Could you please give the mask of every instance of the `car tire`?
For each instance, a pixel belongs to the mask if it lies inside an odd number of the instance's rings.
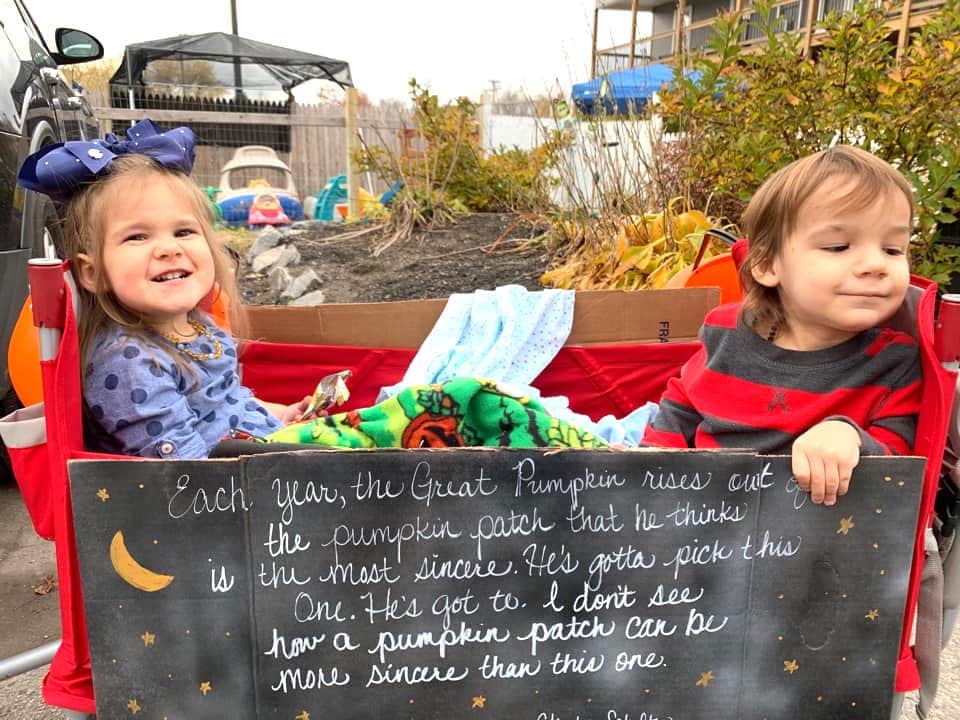
[[[63,258],[65,251],[63,228],[63,224],[54,204],[48,196],[33,192],[28,192],[28,198],[25,204],[24,221],[24,236],[32,250],[32,257]]]

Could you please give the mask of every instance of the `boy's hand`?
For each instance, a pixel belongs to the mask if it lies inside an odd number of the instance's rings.
[[[847,493],[852,472],[860,460],[860,436],[856,429],[846,421],[830,420],[815,425],[796,439],[792,447],[792,472],[802,490],[810,491],[812,502],[834,505],[839,497]]]

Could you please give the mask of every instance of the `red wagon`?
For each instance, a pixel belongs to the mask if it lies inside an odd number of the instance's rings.
[[[56,542],[63,638],[43,684],[43,697],[50,705],[93,714],[95,707],[67,472],[68,460],[112,458],[84,450],[76,322],[62,265],[39,264],[31,268],[34,323],[54,339],[41,362],[45,403],[21,411],[13,419],[21,440],[7,441],[16,476],[37,533]],[[657,401],[666,383],[696,349],[695,333],[706,312],[720,300],[715,288],[628,294],[615,291],[593,294],[587,303],[578,301],[573,335],[533,384],[545,395],[567,395],[572,409],[597,419],[608,413],[621,416],[648,401]],[[318,377],[344,369],[352,370],[350,409],[373,404],[379,388],[398,382],[416,351],[416,336],[423,337],[442,307],[442,301],[426,301],[411,318],[411,303],[389,303],[353,307],[251,309],[252,337],[260,336],[269,327],[270,340],[247,341],[242,355],[244,383],[265,400],[288,403],[310,392]],[[917,431],[916,454],[927,458],[897,674],[897,691],[917,689],[921,678],[911,640],[925,562],[937,553],[929,544],[957,374],[944,368],[935,350],[937,286],[915,277],[907,302],[892,324],[911,333],[920,343],[924,377],[923,410]],[[324,344],[296,343],[306,322],[316,329]],[[638,308],[647,308],[648,329],[639,331]],[[386,327],[394,328],[386,340],[376,333]],[[941,629],[919,626],[920,634]],[[366,328],[372,337],[358,335],[358,328]],[[396,335],[401,325],[407,337]],[[367,321],[356,323],[359,312]],[[366,322],[378,315],[379,323]],[[348,314],[355,322],[343,322]]]

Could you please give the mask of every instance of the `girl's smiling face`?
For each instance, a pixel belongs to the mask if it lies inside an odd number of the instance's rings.
[[[172,180],[159,173],[118,181],[110,190],[112,196],[104,205],[102,246],[100,252],[101,270],[110,289],[122,305],[141,315],[146,323],[160,333],[176,331],[188,332],[187,316],[213,288],[215,277],[214,261],[210,245],[192,203]],[[96,274],[91,256],[80,255],[80,283],[88,290],[95,291]]]
[[[891,188],[863,207],[837,208],[836,198],[846,197],[853,179],[837,175],[825,183],[803,203],[796,226],[769,267],[753,267],[753,278],[762,285],[777,289],[787,321],[786,327],[779,328],[776,340],[778,346],[798,350],[817,350],[840,344],[866,329],[881,325],[891,318],[903,302],[909,282],[908,249],[911,231],[911,209],[908,199],[897,188]]]

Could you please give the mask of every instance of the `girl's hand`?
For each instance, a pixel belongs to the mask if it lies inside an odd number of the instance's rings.
[[[284,425],[311,420],[315,418],[326,416],[327,412],[322,409],[318,409],[310,413],[309,415],[305,414],[311,402],[311,395],[306,395],[301,401],[292,404],[283,408],[279,418]]]
[[[792,445],[792,472],[802,490],[809,491],[813,502],[834,505],[838,497],[847,493],[852,472],[860,460],[860,435],[850,423],[838,420],[830,420],[819,423],[798,437]]]

